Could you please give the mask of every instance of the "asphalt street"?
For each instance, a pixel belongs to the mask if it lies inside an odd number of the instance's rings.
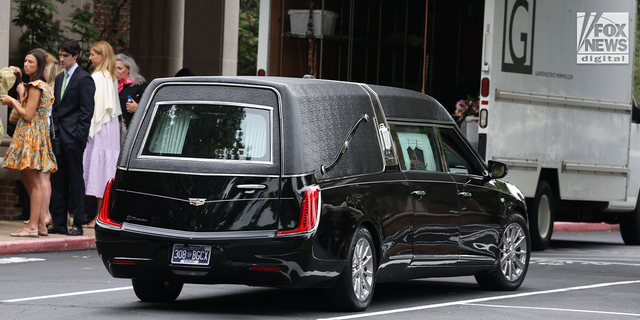
[[[591,232],[556,233],[549,249],[543,252],[533,252],[529,272],[522,288],[512,292],[494,292],[481,290],[472,277],[422,279],[399,283],[381,284],[377,286],[373,302],[365,313],[336,313],[325,303],[320,290],[293,290],[274,288],[260,288],[232,285],[186,285],[177,301],[169,304],[142,303],[136,298],[129,280],[111,278],[94,250],[24,254],[0,257],[0,308],[3,319],[126,319],[130,318],[153,319],[357,319],[542,319],[640,319],[640,247],[623,245],[619,232]]]

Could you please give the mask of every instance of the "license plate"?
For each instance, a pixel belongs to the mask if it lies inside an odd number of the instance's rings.
[[[211,246],[207,245],[193,245],[173,244],[173,252],[171,262],[174,264],[199,265],[209,265],[211,253]]]

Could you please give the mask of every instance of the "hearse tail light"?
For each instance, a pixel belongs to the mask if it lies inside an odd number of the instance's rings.
[[[318,220],[320,197],[320,187],[316,185],[313,185],[306,188],[300,211],[300,219],[296,228],[292,230],[283,230],[276,233],[277,236],[294,235],[311,231],[317,227]]]
[[[481,81],[481,94],[483,97],[487,97],[489,95],[490,83],[489,79],[487,78],[483,78]]]
[[[115,221],[111,219],[109,214],[110,210],[111,196],[111,189],[114,178],[111,178],[107,183],[104,193],[102,206],[99,213],[98,221],[104,224],[106,228],[115,229],[120,229],[122,226],[122,222]]]

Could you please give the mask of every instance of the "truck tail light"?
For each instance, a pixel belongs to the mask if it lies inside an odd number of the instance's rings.
[[[481,128],[485,128],[487,127],[488,119],[488,110],[485,108],[484,108],[480,110],[479,124]]]
[[[102,206],[100,210],[98,218],[98,222],[102,223],[104,227],[111,229],[120,229],[122,226],[122,222],[117,221],[110,219],[111,189],[114,179],[112,177],[107,183],[104,194]]]
[[[488,78],[483,78],[481,81],[481,94],[483,97],[487,97],[489,94],[490,86],[490,82]]]
[[[300,218],[297,227],[292,230],[282,230],[277,232],[276,235],[280,236],[285,235],[292,235],[311,231],[315,229],[318,222],[318,218],[320,198],[320,187],[316,185],[313,185],[306,188],[300,211]]]

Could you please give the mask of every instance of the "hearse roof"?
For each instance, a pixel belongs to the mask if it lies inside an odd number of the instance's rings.
[[[347,86],[351,89],[354,96],[366,94],[361,88],[361,84],[352,82],[300,78],[278,77],[236,76],[237,77],[214,76],[208,77],[194,76],[196,77],[164,78],[154,80],[149,87],[153,88],[166,83],[184,82],[219,83],[246,85],[256,85],[276,88],[286,101],[289,98],[304,99],[305,95],[311,95],[315,97],[331,97],[335,96],[331,89],[337,85],[342,86]],[[407,119],[416,119],[449,122],[453,123],[453,119],[442,105],[435,99],[425,94],[413,90],[377,85],[367,85],[379,96],[386,118]],[[327,100],[314,100],[318,107]]]
[[[281,129],[273,132],[274,145],[273,166],[245,166],[246,174],[273,174],[296,175],[314,172],[318,180],[327,180],[350,176],[382,172],[385,164],[375,123],[369,120],[380,116],[371,102],[373,94],[377,95],[386,117],[403,121],[425,121],[453,124],[453,120],[444,108],[434,99],[424,94],[404,89],[379,86],[366,86],[358,83],[311,79],[276,77],[183,77],[179,78],[166,78],[153,80],[145,91],[140,102],[145,108],[145,113],[152,114],[157,103],[184,101],[217,101],[269,106],[274,110],[274,126]],[[127,136],[119,162],[119,166],[150,170],[160,167],[170,171],[203,172],[234,172],[234,165],[225,163],[214,166],[209,166],[194,162],[167,161],[160,159],[135,159],[140,146],[134,147],[134,140]],[[142,142],[142,137],[148,129],[150,116],[141,117],[144,112],[136,112],[130,126],[140,132],[140,136],[136,135],[136,141]],[[350,135],[349,151],[340,158],[339,165],[331,166]],[[278,96],[282,103],[282,109],[278,108]],[[329,171],[320,169],[329,167]]]

